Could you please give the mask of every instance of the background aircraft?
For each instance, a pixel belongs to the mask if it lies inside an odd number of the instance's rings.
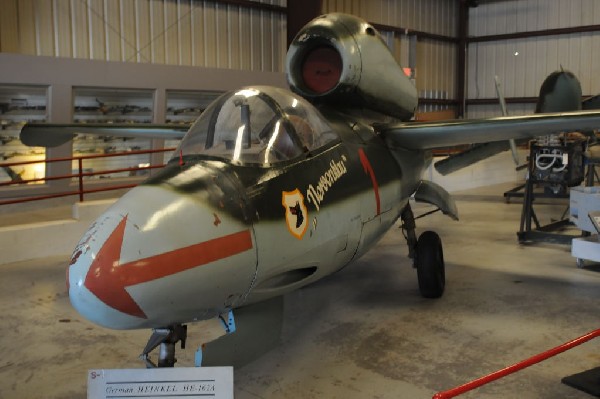
[[[572,72],[563,70],[562,67],[560,71],[556,71],[547,76],[540,88],[538,99],[536,104],[535,113],[547,113],[577,111],[582,109],[582,95],[581,84],[577,78]],[[469,149],[453,155],[436,162],[434,166],[440,174],[445,175],[455,172],[463,168],[502,152],[511,149],[515,163],[518,164],[518,157],[516,151],[516,146],[513,140],[509,141],[500,141],[488,142],[474,145]],[[506,111],[506,107],[503,103],[503,99],[499,94],[503,115]],[[498,82],[496,81],[497,89],[498,91]]]
[[[102,326],[117,329],[154,328],[154,332],[144,351],[145,356],[160,344],[159,366],[173,366],[176,343],[186,339],[185,323],[219,317],[231,331],[232,319],[225,316],[231,311],[250,314],[261,302],[276,298],[334,273],[369,250],[400,217],[416,270],[422,296],[436,298],[444,294],[445,280],[443,252],[439,235],[429,231],[416,238],[415,223],[408,199],[429,202],[454,219],[459,218],[452,197],[440,186],[421,178],[431,159],[430,149],[462,144],[523,138],[576,129],[592,129],[600,125],[600,113],[571,113],[416,124],[409,122],[417,106],[417,91],[399,67],[375,29],[365,21],[347,14],[330,14],[316,18],[301,30],[289,48],[286,61],[287,77],[292,92],[274,87],[248,87],[226,93],[211,104],[185,135],[173,159],[160,172],[126,194],[92,225],[75,249],[68,270],[67,282],[72,305],[86,318]],[[50,126],[59,136],[52,136],[38,125],[24,128],[21,140],[32,145],[51,145],[70,139],[72,132],[85,132],[101,126],[72,127]],[[182,135],[175,125],[139,132],[133,125],[102,127],[101,135],[114,128],[118,135]],[[232,337],[243,332],[240,324]]]

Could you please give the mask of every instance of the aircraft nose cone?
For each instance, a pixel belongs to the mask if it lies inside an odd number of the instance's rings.
[[[69,294],[73,306],[87,319],[110,328],[137,328],[162,326],[204,317],[208,313],[220,312],[223,307],[245,297],[256,271],[256,253],[251,227],[197,199],[160,186],[141,186],[132,190],[116,203],[91,226],[74,251],[68,271]],[[243,273],[233,278],[223,278],[234,269]],[[215,283],[226,291],[215,290]]]
[[[67,274],[67,284],[71,302],[77,311],[90,320],[102,325],[108,326],[105,320],[112,320],[115,312],[117,317],[121,316],[114,310],[126,311],[128,315],[145,318],[145,314],[127,292],[125,286],[128,278],[121,273],[121,253],[128,217],[112,210],[104,214],[91,226],[73,252]]]

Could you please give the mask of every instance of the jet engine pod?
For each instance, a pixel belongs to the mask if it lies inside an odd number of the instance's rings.
[[[300,31],[290,46],[286,59],[286,77],[292,90],[313,102],[341,104],[348,106],[363,107],[404,120],[411,118],[417,106],[417,90],[403,72],[376,30],[365,21],[350,15],[336,13],[321,16],[313,20]]]
[[[287,55],[286,63],[287,78],[292,90],[305,97],[310,98],[320,97],[337,93],[349,93],[354,92],[360,81],[362,65],[361,56],[355,39],[352,34],[339,18],[331,20],[332,16],[343,17],[339,14],[318,17],[306,25],[298,34],[290,46]],[[360,27],[353,27],[355,31]],[[349,22],[358,22],[350,20]]]

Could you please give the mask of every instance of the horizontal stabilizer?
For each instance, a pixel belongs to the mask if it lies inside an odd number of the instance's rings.
[[[29,123],[23,126],[20,135],[20,140],[26,145],[31,146],[54,147],[61,145],[73,139],[76,134],[89,134],[121,137],[142,138],[171,139],[181,139],[189,128],[188,124],[174,125],[167,124],[125,123],[118,124],[102,123],[59,124],[39,123]]]
[[[500,141],[498,142],[494,142],[478,144],[467,150],[450,156],[439,161],[434,164],[435,169],[442,175],[446,175],[457,171],[485,159],[507,150],[511,147],[509,141]]]

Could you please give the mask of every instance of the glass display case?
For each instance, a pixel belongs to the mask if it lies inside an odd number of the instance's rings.
[[[46,153],[43,147],[29,147],[22,144],[19,139],[20,128],[27,122],[44,122],[48,120],[48,86],[0,85],[0,162],[16,162],[36,160],[44,161]],[[154,118],[154,89],[134,89],[83,87],[73,87],[73,122],[82,124],[91,123],[152,123]],[[208,91],[167,90],[165,122],[171,123],[191,125],[211,102],[215,100],[222,92]],[[73,141],[73,157],[95,155],[105,155],[150,150],[152,143],[150,139],[78,134]],[[151,158],[149,154],[132,154],[125,156],[107,157],[83,160],[83,172],[93,172],[126,169],[149,165]],[[41,179],[45,177],[45,163],[6,167],[0,168],[0,182],[24,179]],[[149,171],[122,171],[85,177],[85,179],[102,179],[146,175]],[[179,144],[179,140],[165,140],[165,148],[175,148]],[[79,162],[74,160],[71,167],[73,175],[79,172]],[[172,157],[172,153],[165,153],[163,158],[165,162]]]
[[[153,119],[153,90],[90,88],[75,87],[73,91],[74,107],[73,118],[75,123],[151,123]],[[140,138],[122,138],[110,136],[101,136],[85,134],[78,134],[73,141],[73,157],[93,155],[124,153],[151,149],[151,140]],[[83,172],[92,172],[124,169],[149,165],[150,159],[150,154],[133,155],[109,157],[83,160]],[[123,171],[115,173],[86,177],[86,179],[96,179],[126,177],[147,174],[149,171]],[[73,163],[73,174],[78,173],[78,163],[76,159]]]
[[[219,91],[189,91],[167,90],[167,103],[166,122],[191,125],[207,107],[212,102],[223,93]],[[165,140],[165,148],[174,148],[178,146],[180,140]],[[164,158],[165,163],[172,157],[172,153],[165,153]]]
[[[43,161],[45,157],[45,149],[41,147],[27,147],[18,139],[21,128],[25,122],[44,122],[47,118],[47,86],[0,85],[0,162],[4,163],[23,162],[38,160]],[[33,179],[40,179],[45,177],[45,167],[44,162],[33,164],[0,167],[0,182],[15,181]]]

